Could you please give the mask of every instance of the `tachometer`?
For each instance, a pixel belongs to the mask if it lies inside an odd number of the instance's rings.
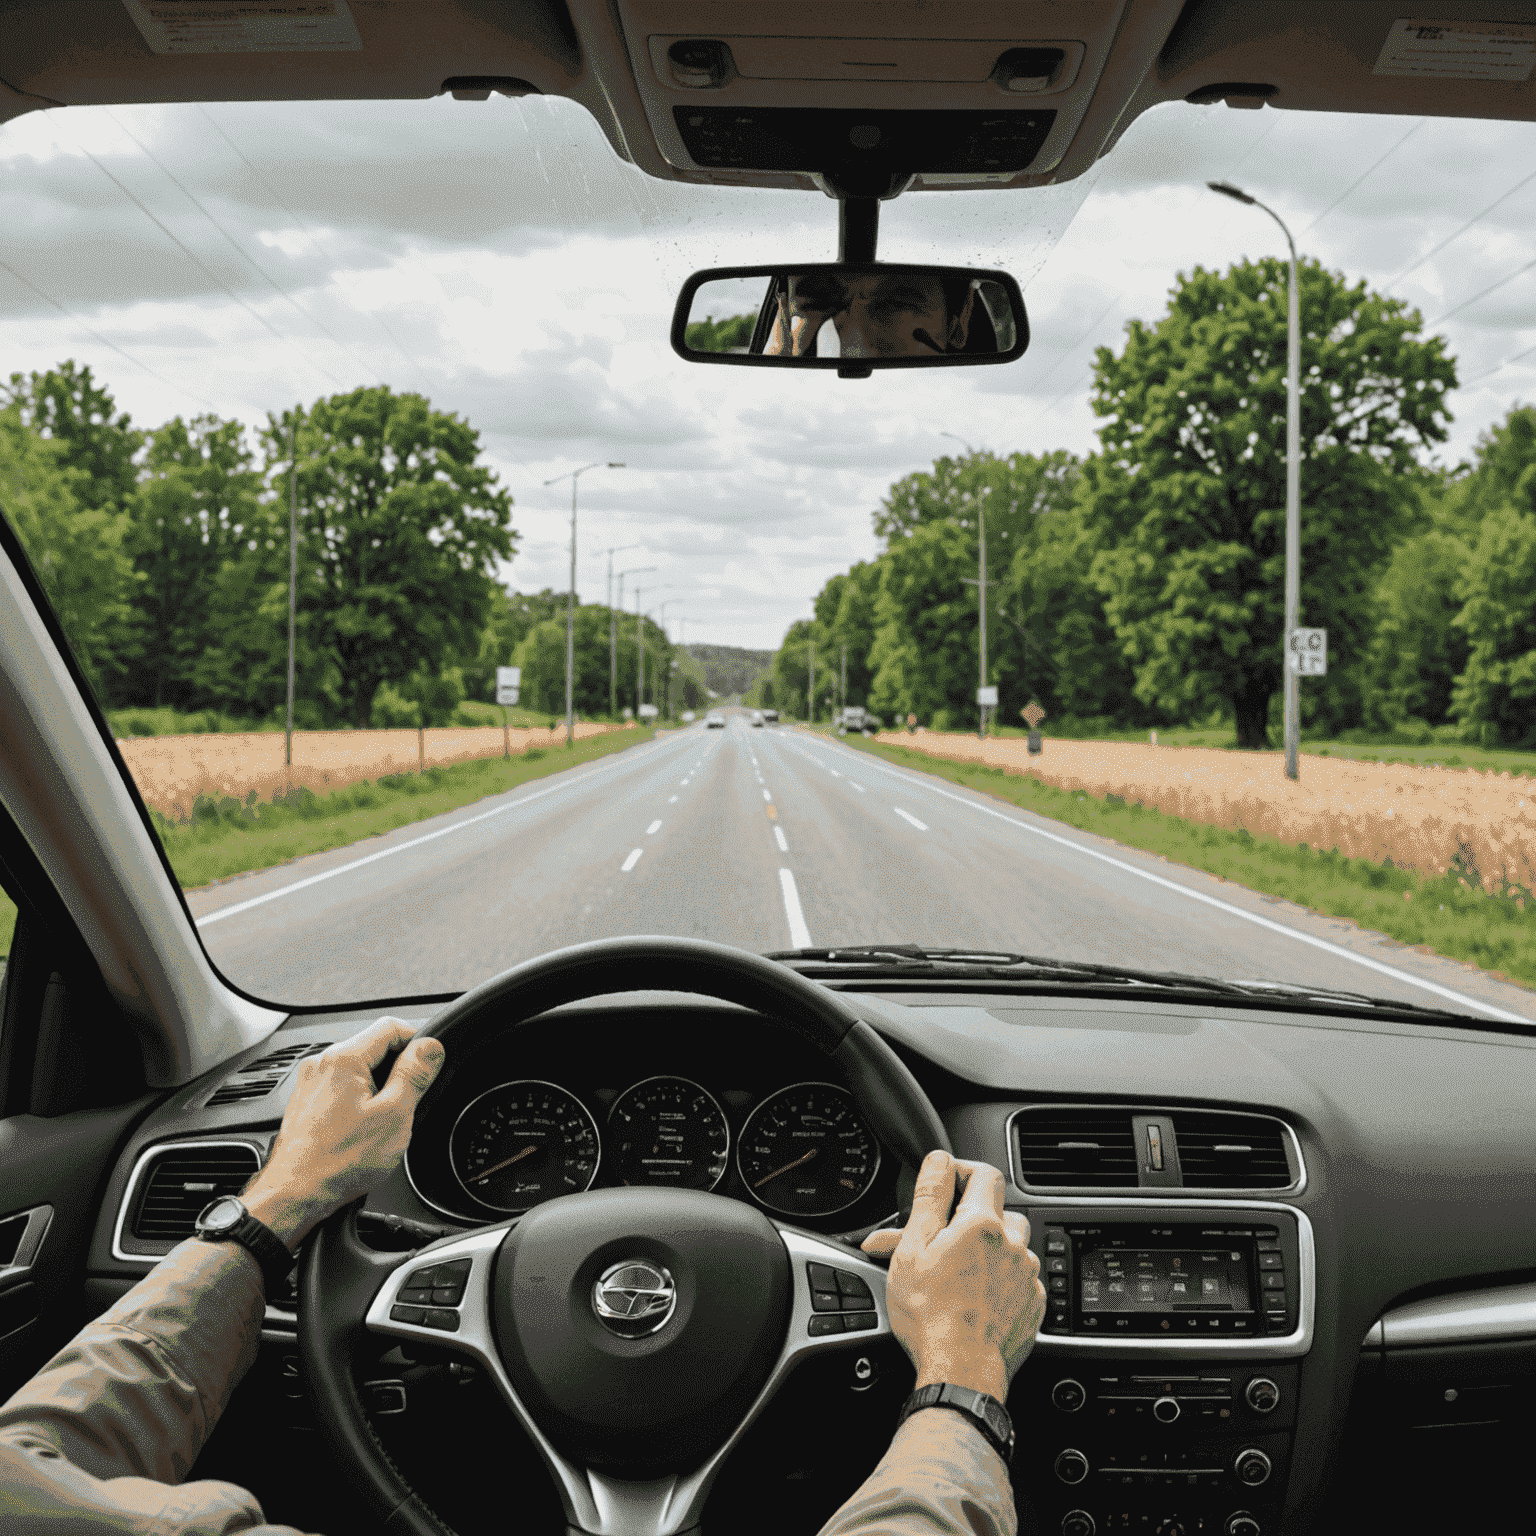
[[[708,1191],[714,1188],[726,1170],[729,1147],[729,1126],[716,1100],[700,1086],[680,1077],[658,1076],[631,1086],[614,1102],[609,1117],[609,1144],[619,1182],[630,1185],[652,1185]]]
[[[475,1200],[498,1211],[520,1213],[557,1196],[586,1191],[596,1176],[600,1151],[597,1126],[583,1104],[566,1090],[544,1081],[526,1080],[499,1085],[474,1099],[459,1116],[450,1138],[450,1163],[461,1185]]]
[[[795,1216],[827,1216],[851,1205],[869,1189],[879,1169],[879,1147],[846,1090],[829,1084],[809,1083],[788,1087],[770,1096],[754,1110],[742,1132],[738,1148],[738,1167],[742,1178],[757,1199],[778,1213]]]

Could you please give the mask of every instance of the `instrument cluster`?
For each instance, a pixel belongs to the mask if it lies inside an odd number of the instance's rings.
[[[470,1097],[453,1122],[446,1151],[458,1215],[490,1220],[523,1213],[548,1200],[596,1187],[645,1186],[713,1191],[753,1200],[775,1215],[794,1220],[821,1220],[848,1211],[870,1193],[881,1167],[881,1149],[847,1089],[827,1082],[801,1081],[760,1094],[738,1089],[710,1089],[684,1075],[662,1074],[640,1079],[620,1089],[598,1087],[580,1094],[556,1082],[528,1076],[498,1083]]]

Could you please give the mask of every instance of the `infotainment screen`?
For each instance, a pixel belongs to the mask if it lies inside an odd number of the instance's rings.
[[[1213,1312],[1248,1313],[1255,1310],[1251,1297],[1248,1254],[1236,1247],[1168,1248],[1117,1248],[1085,1248],[1079,1262],[1080,1306],[1082,1313],[1148,1313]]]

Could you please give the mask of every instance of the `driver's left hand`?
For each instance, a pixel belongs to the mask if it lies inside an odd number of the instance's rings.
[[[387,1017],[355,1037],[299,1063],[296,1082],[271,1154],[242,1197],[248,1209],[293,1250],[311,1229],[354,1200],[380,1186],[397,1167],[410,1140],[416,1107],[438,1074],[446,1054],[440,1040],[414,1040],[418,1025]],[[391,1052],[397,1052],[384,1086],[376,1091],[373,1074]]]

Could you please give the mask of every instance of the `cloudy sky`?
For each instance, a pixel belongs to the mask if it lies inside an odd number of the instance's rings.
[[[1284,250],[1272,221],[1204,190],[1207,179],[1231,178],[1279,210],[1307,255],[1412,302],[1449,341],[1462,381],[1446,461],[1455,463],[1514,402],[1536,398],[1536,268],[1528,236],[1536,210],[1536,126],[1169,106],[1143,117],[1090,176],[1043,192],[913,194],[883,208],[881,256],[1006,266],[1025,284],[1034,338],[1026,358],[1005,368],[885,374],[866,381],[685,365],[666,340],[675,290],[694,267],[835,254],[835,206],[818,194],[702,189],[657,182],[619,162],[582,109],[558,100],[430,102],[85,109],[33,113],[0,128],[0,189],[7,215],[0,250],[0,322],[5,372],[87,361],[141,427],[208,410],[243,420],[365,383],[421,392],[472,422],[515,498],[520,549],[504,577],[519,589],[566,588],[569,485],[542,482],[595,459],[627,464],[582,478],[577,587],[584,600],[604,600],[609,547],[618,569],[656,567],[633,578],[681,639],[773,648],[829,575],[876,551],[869,515],[892,480],[968,443],[997,451],[1090,450],[1096,439],[1086,396],[1094,347],[1120,344],[1127,319],[1157,317],[1178,272]]]

